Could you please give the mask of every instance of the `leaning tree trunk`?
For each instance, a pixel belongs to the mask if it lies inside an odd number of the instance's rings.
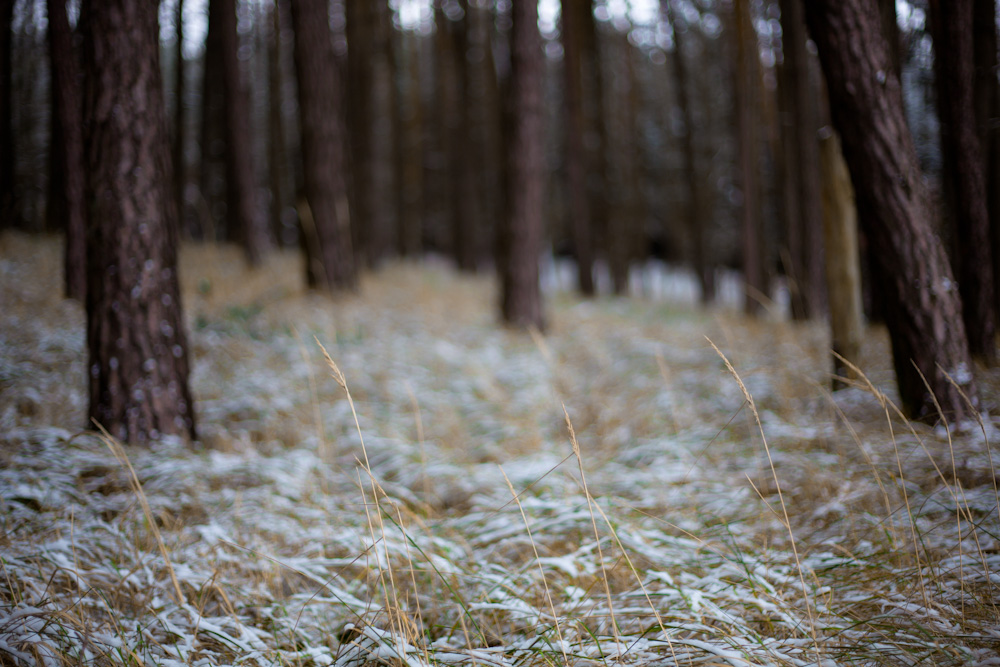
[[[65,0],[47,0],[48,32],[52,73],[52,92],[53,122],[51,194],[52,212],[58,211],[65,219],[57,226],[65,231],[64,274],[64,289],[66,297],[83,301],[86,289],[85,203],[84,197],[85,181],[83,141],[82,106],[78,60],[72,46],[72,34],[67,16]]]
[[[167,433],[195,438],[194,412],[188,384],[189,367],[177,269],[177,222],[171,181],[169,144],[159,58],[159,36],[156,4],[123,0],[84,0],[81,10],[85,80],[84,102],[86,173],[86,197],[88,205],[87,326],[90,417],[116,437],[130,443],[143,443]]]
[[[512,113],[507,159],[508,171],[508,213],[503,232],[504,258],[501,277],[502,287],[501,309],[504,321],[515,326],[544,328],[539,277],[539,261],[541,249],[543,216],[542,73],[543,62],[541,39],[537,24],[538,10],[536,0],[514,0],[512,10],[511,49],[512,58],[510,78]]]
[[[330,290],[353,289],[357,283],[357,273],[352,244],[346,184],[344,174],[346,162],[343,132],[340,123],[338,71],[328,23],[328,0],[291,0],[291,9],[294,37],[294,58],[298,84],[304,187],[307,206],[302,215],[302,239],[306,257],[307,282],[309,286]]]
[[[876,0],[812,0],[806,4],[806,20],[817,47],[829,88],[832,118],[840,134],[860,210],[873,212],[862,219],[869,242],[887,284],[888,300],[886,322],[890,336],[899,391],[906,414],[930,421],[938,416],[931,393],[948,417],[961,418],[969,414],[962,390],[976,406],[978,402],[959,296],[943,246],[933,232],[926,192],[913,143],[904,114],[899,80],[894,74],[889,53],[881,36]]]
[[[973,44],[969,37],[973,29],[973,0],[931,0],[930,5],[931,23],[934,41],[938,108],[941,125],[941,138],[946,197],[954,227],[956,246],[955,260],[964,321],[972,354],[990,364],[996,361],[996,327],[993,298],[993,271],[983,162],[975,111]]]

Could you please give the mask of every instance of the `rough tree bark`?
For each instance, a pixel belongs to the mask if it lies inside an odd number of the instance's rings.
[[[300,213],[302,220],[302,241],[306,256],[307,285],[328,290],[353,289],[357,283],[357,273],[352,244],[346,184],[344,174],[346,151],[340,121],[338,72],[329,29],[327,0],[291,0],[292,20],[295,39],[294,56],[298,87],[304,186],[307,205]]]
[[[850,170],[859,210],[866,209],[874,214],[862,218],[872,252],[886,281],[888,297],[886,322],[890,336],[898,387],[905,412],[916,419],[934,420],[938,413],[931,396],[932,392],[948,417],[961,418],[970,414],[960,390],[951,384],[950,375],[976,406],[978,401],[957,288],[942,243],[933,234],[927,197],[914,146],[904,114],[899,80],[893,71],[890,56],[880,32],[878,9],[874,0],[812,0],[805,5],[807,25],[816,44],[828,85],[833,122],[841,137],[844,155]]]
[[[118,0],[84,0],[80,11],[83,41],[86,196],[88,207],[87,326],[90,416],[117,438],[130,443],[143,443],[167,433],[195,438],[194,412],[188,382],[189,368],[177,270],[177,222],[171,182],[170,153],[159,58],[159,35],[156,4]]]
[[[566,121],[566,147],[567,193],[574,253],[577,265],[578,290],[585,296],[592,296],[595,292],[593,273],[593,246],[589,205],[586,180],[587,174],[584,129],[584,118],[581,59],[582,31],[584,20],[580,13],[591,11],[590,2],[584,3],[577,0],[562,0],[562,31],[564,54],[564,74]]]
[[[73,49],[72,34],[66,11],[65,0],[47,0],[48,33],[52,74],[53,135],[52,140],[50,188],[51,215],[56,213],[64,219],[55,226],[65,231],[64,268],[64,291],[66,297],[83,301],[86,289],[86,209],[84,196],[85,180],[83,148],[82,99],[78,59]]]
[[[236,226],[225,225],[228,204],[227,200],[225,154],[226,150],[225,117],[225,95],[223,42],[220,21],[212,21],[210,16],[206,37],[203,57],[201,111],[199,134],[200,158],[197,164],[199,192],[200,197],[197,206],[197,224],[191,226],[195,237],[217,240],[224,238],[231,242],[239,242],[239,236],[230,236]],[[209,1],[209,12],[216,3]]]
[[[541,38],[538,28],[538,9],[536,0],[514,0],[512,6],[510,96],[512,107],[510,135],[507,145],[508,187],[508,214],[503,232],[504,262],[501,271],[502,294],[501,309],[503,321],[514,326],[544,328],[539,277],[539,262],[541,249],[543,214],[543,161],[542,74],[543,60]]]

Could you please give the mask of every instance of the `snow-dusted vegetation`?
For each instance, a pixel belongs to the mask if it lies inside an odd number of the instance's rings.
[[[548,294],[549,331],[542,337],[507,331],[496,325],[492,281],[458,277],[445,268],[394,266],[366,279],[358,295],[334,300],[303,291],[297,255],[277,255],[260,271],[248,274],[235,251],[190,247],[181,254],[200,441],[190,445],[165,440],[148,449],[122,447],[83,429],[86,419],[84,319],[79,305],[61,300],[58,242],[6,234],[0,241],[0,664],[93,665],[613,665],[1000,664],[1000,511],[989,421],[955,433],[899,420],[894,407],[888,348],[878,329],[866,340],[863,383],[831,395],[823,326],[744,320],[733,313],[649,299],[581,301],[558,291]],[[997,406],[997,377],[983,371],[981,390],[989,406]]]

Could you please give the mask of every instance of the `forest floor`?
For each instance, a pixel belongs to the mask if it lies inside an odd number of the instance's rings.
[[[333,299],[304,291],[298,256],[280,253],[251,273],[233,248],[187,247],[181,257],[200,442],[190,446],[169,439],[147,449],[120,447],[81,430],[86,420],[84,317],[80,305],[61,300],[59,240],[6,234],[0,245],[0,664],[255,665],[808,665],[1000,665],[1000,511],[991,419],[958,433],[902,421],[895,412],[890,357],[883,331],[870,331],[861,365],[869,380],[831,395],[825,327],[745,318],[724,306],[711,310],[651,298],[581,300],[563,291],[548,294],[549,330],[542,337],[497,326],[493,281],[459,276],[443,266],[392,265],[364,279],[359,294]],[[1000,415],[1000,376],[980,369],[985,404]],[[317,340],[344,376],[348,397]]]

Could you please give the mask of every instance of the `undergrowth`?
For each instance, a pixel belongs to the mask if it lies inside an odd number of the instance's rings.
[[[990,417],[959,431],[908,424],[897,413],[885,336],[875,330],[866,343],[860,378],[850,389],[830,393],[826,339],[822,326],[746,320],[723,308],[708,312],[647,299],[582,301],[563,293],[550,294],[552,328],[544,337],[505,331],[494,322],[491,281],[456,277],[444,268],[397,265],[366,279],[358,296],[329,299],[302,291],[297,256],[281,254],[252,274],[229,249],[188,248],[181,254],[202,440],[194,444],[168,440],[137,450],[81,429],[85,416],[83,316],[78,306],[58,299],[59,253],[57,242],[7,234],[0,238],[0,497],[0,664],[7,665],[567,665],[1000,665],[1000,515]],[[998,405],[996,372],[980,369],[986,406]]]

